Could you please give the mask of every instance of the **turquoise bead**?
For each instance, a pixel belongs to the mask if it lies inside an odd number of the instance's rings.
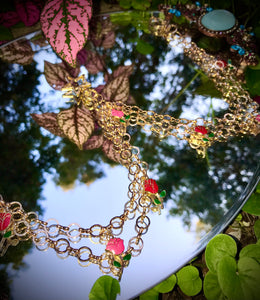
[[[204,15],[201,20],[201,24],[205,27],[210,30],[219,31],[223,31],[231,29],[236,24],[236,20],[233,14],[226,10],[221,9],[217,10],[214,10]]]

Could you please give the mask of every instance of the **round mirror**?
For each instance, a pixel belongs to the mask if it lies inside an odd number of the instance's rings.
[[[118,4],[100,6],[103,11],[95,13],[96,3],[88,29],[89,39],[77,56],[77,62],[74,68],[57,56],[40,30],[39,17],[31,26],[18,14],[17,7],[29,8],[20,3],[3,9],[3,17],[8,10],[13,12],[12,25],[5,21],[2,26],[14,37],[1,45],[1,125],[0,129],[1,149],[1,170],[2,178],[0,188],[4,201],[21,203],[26,212],[37,211],[41,220],[48,221],[50,239],[55,240],[59,233],[60,241],[45,247],[46,243],[41,243],[46,232],[37,233],[36,246],[29,240],[16,244],[2,235],[1,248],[7,250],[0,262],[4,289],[15,299],[86,299],[94,283],[102,274],[98,266],[93,263],[86,267],[89,248],[95,256],[101,255],[107,244],[98,242],[95,236],[115,220],[114,229],[121,230],[120,217],[129,199],[131,171],[120,164],[121,160],[97,112],[85,109],[77,92],[75,79],[83,73],[95,90],[90,96],[101,95],[106,102],[117,105],[115,112],[120,114],[122,104],[148,111],[147,115],[155,124],[159,115],[166,115],[182,121],[176,135],[163,136],[156,131],[156,127],[132,126],[133,110],[129,121],[126,114],[114,115],[117,123],[127,127],[127,132],[131,138],[132,152],[140,148],[140,161],[149,164],[148,177],[156,181],[159,190],[155,192],[148,191],[153,203],[148,215],[143,207],[143,220],[140,224],[130,218],[124,225],[122,234],[125,244],[141,231],[143,243],[133,243],[130,262],[123,270],[120,282],[121,292],[117,299],[134,298],[169,276],[203,250],[210,239],[225,228],[239,211],[255,187],[259,178],[259,149],[260,141],[256,134],[232,134],[221,142],[210,142],[215,139],[208,128],[213,128],[214,122],[223,115],[230,114],[229,106],[206,72],[188,56],[184,55],[182,46],[171,43],[151,32],[151,13],[136,11],[107,14],[109,10],[119,9]],[[170,7],[159,18],[164,21],[169,19],[172,25],[176,20],[184,37],[183,42],[194,40],[198,45],[217,57],[217,62],[225,65],[227,55],[231,55],[239,80],[245,82],[244,73],[233,53],[229,54],[226,41],[220,38],[207,37],[196,28],[189,28],[180,7]],[[203,134],[203,152],[197,151],[195,142],[181,136],[190,120],[196,120],[196,137]],[[69,258],[64,231],[69,231],[71,249],[82,247],[81,260],[77,263],[78,252],[70,251]],[[85,233],[78,228],[92,228],[93,234],[89,240],[77,238]],[[34,7],[40,13],[53,2],[58,3],[53,0]],[[62,99],[62,94],[70,92],[74,86],[74,97]],[[201,120],[213,124],[206,128]],[[60,92],[70,84],[68,91]],[[117,238],[117,233],[113,232],[113,237]],[[21,32],[27,32],[23,38]]]

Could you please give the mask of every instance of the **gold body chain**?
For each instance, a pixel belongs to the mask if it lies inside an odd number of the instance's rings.
[[[65,88],[65,97],[74,98],[78,104],[82,103],[87,109],[95,111],[98,116],[99,123],[106,138],[113,142],[114,148],[120,156],[120,163],[128,169],[128,177],[130,181],[128,189],[128,200],[125,204],[123,213],[112,218],[107,226],[96,224],[88,228],[83,228],[75,223],[65,226],[54,223],[39,220],[37,214],[33,212],[26,213],[19,202],[6,203],[1,198],[0,205],[0,213],[2,236],[0,244],[0,255],[4,255],[9,245],[15,245],[20,241],[31,239],[39,250],[54,249],[59,257],[64,258],[71,256],[76,257],[80,265],[87,266],[92,263],[97,264],[103,273],[111,273],[120,279],[124,268],[128,265],[132,256],[137,256],[141,253],[143,246],[142,236],[147,232],[150,225],[148,214],[151,210],[159,213],[163,207],[164,190],[159,194],[157,184],[147,176],[148,164],[139,158],[139,149],[130,144],[130,136],[127,132],[127,127],[138,125],[157,134],[162,138],[172,135],[178,139],[185,140],[203,156],[207,148],[215,142],[225,142],[231,136],[250,134],[256,135],[259,131],[259,116],[257,112],[258,105],[254,102],[236,79],[232,68],[219,65],[218,60],[213,56],[208,54],[202,49],[178,32],[177,27],[167,21],[152,17],[151,26],[155,35],[163,37],[174,46],[181,46],[185,54],[193,60],[209,78],[213,80],[217,89],[222,92],[223,98],[229,105],[229,112],[225,114],[223,118],[215,118],[209,122],[200,118],[193,120],[183,119],[177,119],[168,115],[159,115],[152,111],[145,111],[136,106],[129,106],[120,103],[106,102],[85,80],[83,75]],[[121,235],[125,221],[135,219],[135,234],[128,242],[126,251],[122,245],[122,240],[116,237]],[[79,243],[84,239],[88,239],[93,242],[106,246],[106,250],[100,255],[93,254],[91,248],[85,245],[77,248],[72,245]],[[116,243],[119,243],[119,248],[113,248]]]

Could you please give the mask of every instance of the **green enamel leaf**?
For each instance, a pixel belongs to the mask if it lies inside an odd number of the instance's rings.
[[[252,245],[248,245],[241,250],[239,256],[240,258],[245,257],[249,257],[255,259],[259,264],[260,262],[260,245],[256,244],[250,244]]]
[[[97,279],[97,280],[94,284],[89,294],[89,300],[115,300],[117,296],[117,294],[120,294],[120,286],[118,281],[112,277],[107,275],[104,275]]]
[[[188,295],[189,296],[193,296],[197,294],[201,291],[202,285],[202,281],[199,275],[199,272],[197,268],[193,266],[187,266],[178,271],[176,275],[177,277],[177,283],[184,294]]]
[[[10,237],[11,235],[11,231],[9,231],[5,233],[3,237],[6,238]]]
[[[235,258],[229,256],[225,256],[220,260],[217,268],[218,280],[221,288],[226,297],[230,300],[252,300],[259,299],[260,291],[260,284],[259,286],[260,278],[260,265],[253,259],[248,257],[244,257],[240,258],[237,265]]]
[[[207,300],[225,300],[225,297],[219,285],[218,280],[217,274],[210,271],[208,271],[204,278],[203,289],[205,296]]]
[[[165,197],[166,195],[166,191],[164,190],[160,193],[160,197]]]
[[[254,229],[255,235],[259,242],[260,238],[260,219],[259,219],[255,222],[254,227]]]
[[[248,213],[258,216],[260,216],[260,193],[259,193],[255,192],[257,193],[252,194],[249,199],[243,207],[242,210]]]
[[[160,283],[161,284],[156,285],[153,289],[160,293],[167,293],[173,290],[174,287],[176,283],[176,275],[174,274],[172,275],[165,280]]]
[[[113,264],[115,267],[120,268],[121,268],[121,264],[117,261],[114,261]]]
[[[155,200],[154,198],[154,203],[158,205],[162,203],[156,198]]]
[[[123,258],[124,261],[129,261],[131,258],[131,254],[129,253],[130,254],[126,254]]]
[[[223,234],[218,234],[220,235],[215,236],[208,244],[205,251],[205,258],[207,266],[212,272],[216,272],[218,263],[224,256],[228,256],[235,257],[235,256],[237,252],[237,247],[236,243],[233,238],[227,235]]]

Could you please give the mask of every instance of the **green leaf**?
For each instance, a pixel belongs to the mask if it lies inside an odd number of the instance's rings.
[[[215,52],[219,51],[221,49],[222,45],[222,43],[220,39],[218,39],[210,37],[202,36],[197,43],[197,45],[201,48]]]
[[[145,10],[150,7],[151,3],[149,0],[132,0],[132,5],[134,9],[139,10]]]
[[[250,93],[253,95],[259,95],[260,93],[260,70],[254,70],[250,68],[247,68],[245,72],[245,74],[246,84],[248,88]]]
[[[196,94],[204,96],[208,96],[216,98],[221,98],[222,96],[221,92],[220,91],[216,89],[215,85],[212,80],[210,80],[207,76],[203,75],[201,77],[201,85],[195,89],[194,94]]]
[[[259,264],[260,262],[260,246],[256,244],[252,244],[248,245],[241,250],[239,256],[240,258],[245,257],[249,257],[255,259]]]
[[[249,199],[245,204],[242,209],[244,211],[251,214],[258,216],[260,216],[260,193],[255,193],[251,195]]]
[[[259,219],[255,222],[254,227],[254,229],[255,235],[259,242],[260,238],[260,219]]]
[[[219,285],[218,280],[217,274],[212,272],[213,271],[208,271],[204,278],[203,288],[205,296],[207,300],[225,300],[225,296],[222,291]]]
[[[127,12],[123,12],[125,13],[119,13],[111,14],[110,16],[110,20],[112,23],[117,24],[121,26],[126,26],[130,24],[132,20],[132,18],[131,13]]]
[[[120,0],[119,3],[120,6],[125,9],[129,9],[132,5],[132,0]]]
[[[160,283],[161,284],[156,285],[153,289],[154,289],[160,293],[167,293],[173,290],[174,287],[176,283],[176,275],[174,274],[172,275],[165,280]]]
[[[148,43],[140,39],[139,39],[136,46],[136,50],[140,53],[144,55],[150,54],[154,51],[154,47]]]
[[[116,299],[118,293],[119,295],[120,293],[120,286],[118,280],[117,280],[110,276],[106,275],[104,275],[97,279],[97,280],[94,284],[89,294],[89,300],[112,300]]]
[[[236,243],[233,238],[227,235],[223,234],[218,234],[220,235],[215,236],[208,244],[205,251],[205,258],[207,266],[212,272],[216,272],[218,263],[223,257],[228,256],[235,257],[235,256],[237,252],[237,247]]]
[[[199,272],[197,268],[193,266],[186,266],[181,269],[181,270],[177,272],[176,277],[177,275],[177,282],[182,292],[189,296],[193,296],[197,294],[201,291],[202,285],[202,281],[200,277],[199,276]]]
[[[159,298],[159,292],[155,291],[157,290],[152,289],[144,293],[139,296],[139,300],[158,300]]]
[[[228,256],[224,256],[219,262],[217,270],[218,278],[219,283],[222,290],[226,297],[230,300],[252,300],[259,299],[260,291],[260,287],[259,283],[260,277],[260,266],[254,259],[247,257],[240,258],[237,265],[235,258]]]
[[[2,25],[0,25],[0,41],[12,40],[13,38],[13,36],[9,29]]]

